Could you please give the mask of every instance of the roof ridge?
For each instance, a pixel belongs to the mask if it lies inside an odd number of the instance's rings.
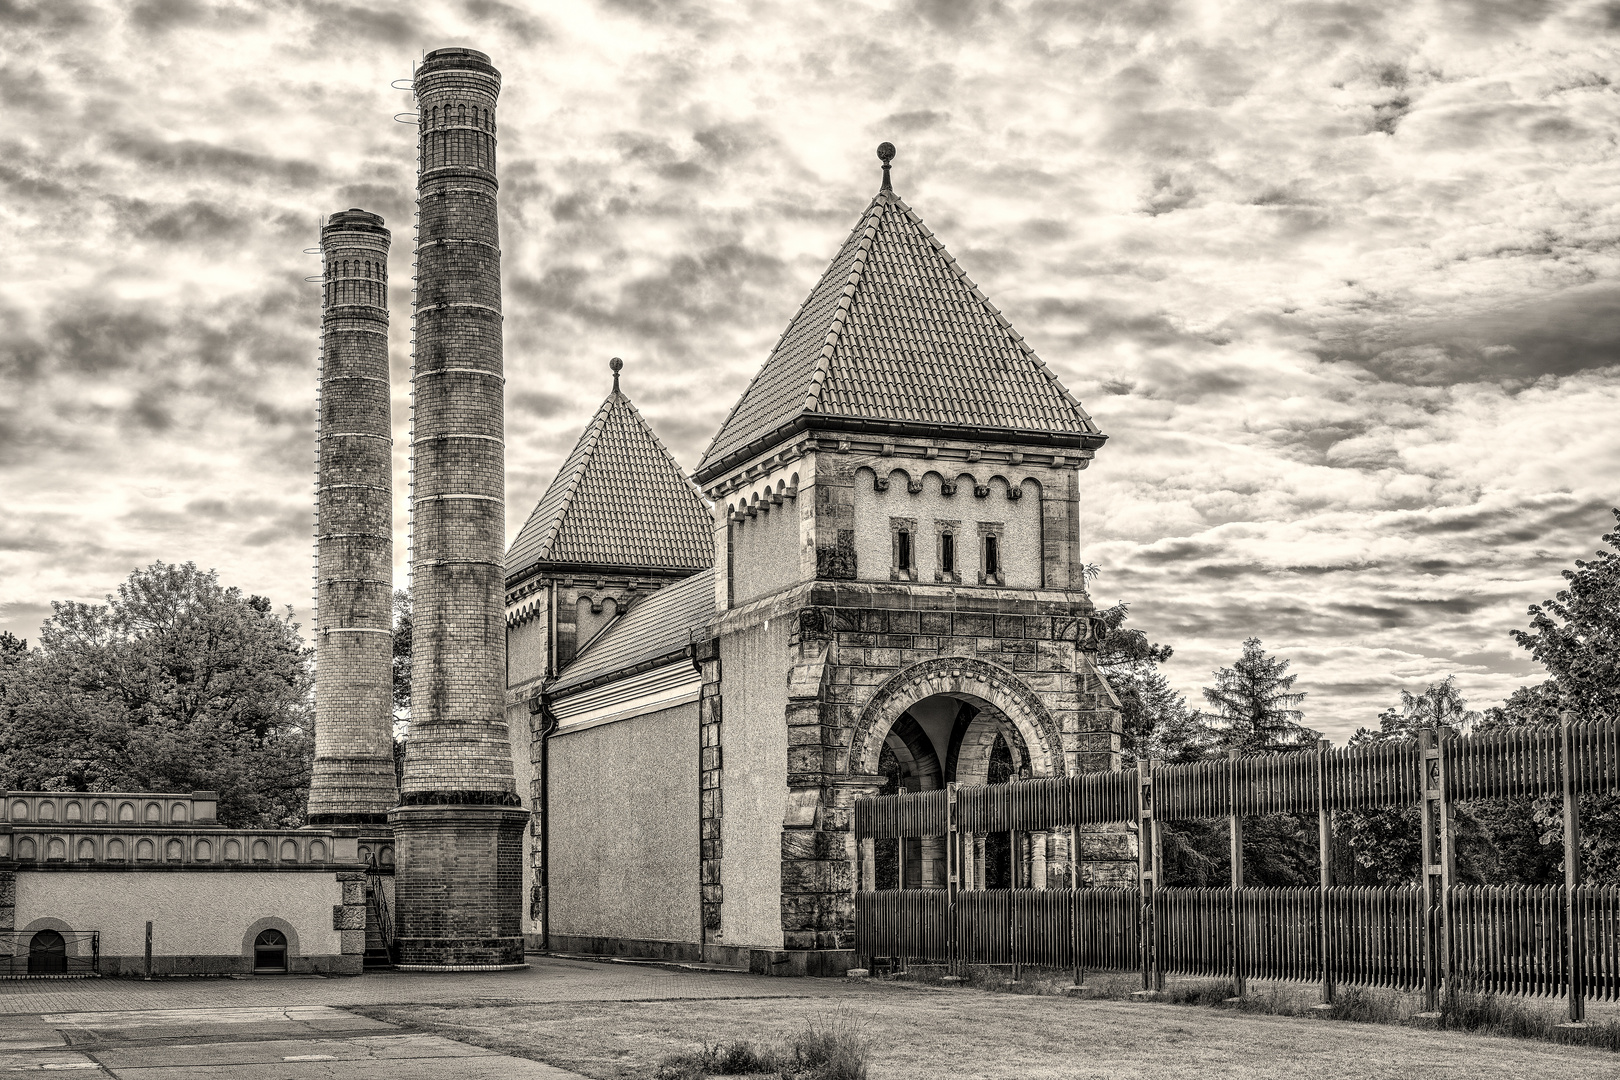
[[[942,257],[946,265],[967,288],[1026,357],[1030,359],[1040,374],[1077,410],[1088,426],[1094,427],[1091,417],[1079,400],[1061,381],[997,307],[970,277],[933,231],[927,227],[919,214],[896,194],[892,197],[897,206],[919,230],[923,236]]]
[[[803,408],[807,411],[820,412],[821,393],[826,381],[834,353],[844,330],[848,314],[863,278],[872,243],[882,219],[885,208],[890,200],[898,201],[892,190],[884,189],[878,193],[851,233],[852,238],[858,230],[862,235],[856,246],[854,263],[832,317],[831,323],[811,377]],[[848,238],[834,259],[849,245]]]
[[[706,461],[721,437],[726,432],[735,416],[747,401],[751,390],[758,379],[804,314],[816,294],[816,287],[838,261],[854,234],[861,229],[876,202],[884,196],[881,191],[874,198],[843,242],[839,244],[801,303],[766,354],[765,358],[733,405],[698,459],[700,465]]]
[[[547,558],[560,532],[560,524],[567,516],[571,508],[581,480],[597,448],[616,394],[611,394],[602,403],[576,444],[577,460],[568,477],[557,476],[552,485],[564,484],[562,500],[548,522],[541,523],[547,534],[538,552],[539,559]],[[530,523],[539,512],[545,500],[541,497],[524,528]]]

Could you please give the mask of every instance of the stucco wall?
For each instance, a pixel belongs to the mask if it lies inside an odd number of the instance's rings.
[[[530,712],[527,699],[521,699],[507,706],[506,714],[513,764],[515,787],[525,809],[533,811],[537,788],[534,782],[537,767],[532,760],[533,748],[532,726],[535,718]],[[525,831],[522,874],[523,930],[525,934],[539,933],[539,922],[531,902],[536,882],[535,851],[539,846],[540,818],[532,813]]]
[[[893,564],[891,525],[892,518],[908,518],[916,521],[914,546],[918,584],[934,584],[937,567],[936,521],[956,521],[956,567],[963,586],[977,586],[980,561],[979,523],[994,523],[1003,526],[1001,553],[1006,588],[1042,588],[1041,485],[1033,479],[1021,480],[1022,498],[1013,501],[1007,497],[1008,483],[999,476],[988,479],[989,495],[976,497],[970,476],[961,476],[955,495],[943,495],[941,475],[933,471],[922,477],[922,490],[914,495],[908,489],[906,472],[893,472],[888,490],[873,490],[874,471],[864,467],[855,474],[853,492],[857,580],[889,581]]]
[[[244,950],[244,936],[263,919],[277,919],[291,927],[297,946],[288,950],[292,957],[338,957],[341,953],[341,932],[333,927],[333,906],[343,904],[343,886],[332,872],[51,871],[17,872],[15,927],[21,931],[35,929],[42,920],[77,931],[99,931],[104,973],[117,974],[118,960],[144,957],[146,921],[153,922],[153,957],[243,958],[251,968],[250,940]],[[156,965],[159,971],[176,970],[173,963]],[[202,964],[202,969],[220,969],[219,965]]]
[[[731,567],[733,604],[740,604],[787,588],[801,579],[798,550],[800,538],[798,510],[795,499],[787,499],[782,506],[772,506],[770,512],[731,525],[730,540],[732,547]]]
[[[548,648],[548,618],[542,598],[540,612],[519,625],[507,628],[507,687],[516,687],[544,677]]]
[[[724,711],[722,727],[723,769],[723,944],[767,948],[782,948],[781,886],[782,830],[787,798],[787,690],[788,638],[791,615],[723,636],[720,642]]]
[[[696,943],[700,941],[698,809],[698,705],[694,702],[642,716],[551,737],[550,744],[550,930],[555,935]]]

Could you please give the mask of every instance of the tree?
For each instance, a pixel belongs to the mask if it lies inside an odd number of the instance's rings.
[[[1290,661],[1267,655],[1259,638],[1251,636],[1243,644],[1243,653],[1233,666],[1214,671],[1216,686],[1203,689],[1203,696],[1212,709],[1217,742],[1222,749],[1235,749],[1247,755],[1309,746],[1319,734],[1302,725],[1303,714],[1297,707],[1307,695],[1292,690],[1298,676],[1286,674]]]
[[[313,750],[312,650],[305,646],[290,615],[276,616],[268,600],[220,585],[216,572],[159,562],[133,573],[103,605],[59,601],[42,627],[39,647],[8,663],[0,725],[0,788],[78,791],[215,789],[222,825],[282,827],[302,824]]]
[[[1173,764],[1198,759],[1204,755],[1207,733],[1195,714],[1187,709],[1184,696],[1175,692],[1157,666],[1174,655],[1171,646],[1152,643],[1144,632],[1124,625],[1129,615],[1129,604],[1122,602],[1098,613],[1105,627],[1097,653],[1097,665],[1120,703],[1122,722],[1122,765],[1132,767],[1138,758],[1157,757]]]
[[[1515,640],[1549,670],[1550,678],[1534,691],[1526,690],[1514,711],[1531,713],[1535,719],[1552,719],[1551,715],[1567,709],[1578,719],[1605,719],[1620,716],[1620,553],[1613,549],[1620,549],[1620,508],[1612,508],[1618,526],[1601,537],[1608,548],[1600,548],[1594,561],[1576,560],[1575,569],[1561,571],[1569,586],[1545,602],[1530,605],[1531,629],[1511,631]]]
[[[412,596],[408,590],[394,589],[392,601],[393,620],[392,641],[392,701],[396,719],[408,719],[411,706],[411,676],[413,624]]]
[[[1402,689],[1400,710],[1390,709],[1379,715],[1381,732],[1388,734],[1400,732],[1406,737],[1414,737],[1419,728],[1445,726],[1461,731],[1474,727],[1482,718],[1482,713],[1466,710],[1467,702],[1458,689],[1455,675],[1448,675],[1445,680],[1430,685],[1417,696]]]

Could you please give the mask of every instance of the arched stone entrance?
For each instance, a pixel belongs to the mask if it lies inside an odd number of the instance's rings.
[[[977,786],[991,781],[992,758],[999,746],[1009,759],[997,779],[1064,775],[1063,736],[1040,696],[1008,669],[974,657],[943,657],[919,663],[894,674],[875,691],[862,712],[852,737],[850,773],[872,777],[882,772],[886,748],[906,747],[913,758],[944,753],[942,780]],[[983,888],[990,884],[1045,888],[1049,867],[1064,877],[1068,872],[1068,837],[1035,833],[976,837],[963,850],[962,880],[965,888]],[[922,860],[919,875],[903,875],[901,888],[939,888],[947,884],[942,838],[902,841],[900,851],[915,850]],[[868,887],[894,887],[894,874],[879,874],[875,846],[860,877]],[[908,790],[931,790],[919,785]]]
[[[917,663],[896,673],[878,687],[863,710],[852,737],[850,771],[855,774],[875,775],[884,740],[898,719],[917,703],[937,695],[969,703],[985,721],[980,733],[994,723],[1005,723],[1016,731],[1028,753],[1030,776],[1064,775],[1065,771],[1061,733],[1040,697],[1010,670],[987,661],[966,657],[942,657]]]

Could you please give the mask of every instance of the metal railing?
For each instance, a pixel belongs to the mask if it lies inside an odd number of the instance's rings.
[[[54,930],[20,931],[0,931],[0,974],[8,976],[39,976],[94,975],[100,973],[100,931],[58,931]]]

